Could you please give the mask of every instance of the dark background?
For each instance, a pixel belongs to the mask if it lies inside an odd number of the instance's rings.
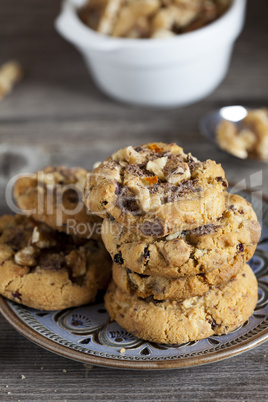
[[[249,182],[249,175],[263,169],[263,192],[268,194],[268,177],[266,165],[235,159],[216,149],[199,134],[198,123],[200,117],[212,109],[226,105],[239,104],[256,107],[268,105],[268,27],[267,23],[268,1],[260,0],[249,0],[246,28],[237,43],[229,72],[221,86],[206,100],[194,105],[179,109],[157,110],[126,106],[115,102],[102,95],[94,86],[78,53],[55,32],[53,24],[60,7],[60,1],[30,0],[0,0],[0,63],[13,59],[20,60],[26,72],[25,78],[0,105],[0,169],[1,209],[6,210],[3,190],[8,179],[19,170],[34,170],[49,163],[79,165],[90,168],[95,161],[102,159],[116,149],[126,145],[143,143],[147,141],[176,141],[201,159],[212,158],[222,163],[230,180],[236,182],[244,178]],[[137,372],[107,369],[95,367],[87,373],[83,365],[54,355],[34,345],[17,333],[4,319],[0,317],[0,401],[97,400],[236,400],[267,400],[268,378],[266,344],[238,357],[206,366],[166,372]],[[27,377],[21,380],[21,374]]]

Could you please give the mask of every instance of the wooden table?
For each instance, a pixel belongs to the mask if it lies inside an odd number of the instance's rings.
[[[231,182],[238,182],[245,178],[247,187],[257,184],[250,180],[252,174],[263,170],[263,184],[260,189],[268,194],[268,167],[261,164],[237,160],[216,149],[199,134],[198,125],[199,118],[211,109],[230,104],[243,104],[247,106],[268,106],[268,31],[267,24],[268,2],[263,0],[249,0],[248,14],[246,27],[236,46],[230,70],[225,80],[213,95],[198,104],[180,109],[156,110],[125,106],[108,99],[95,88],[80,57],[72,46],[59,37],[54,29],[53,23],[59,9],[60,1],[2,0],[0,4],[0,63],[12,58],[20,60],[26,71],[25,79],[0,105],[0,167],[1,205],[2,211],[7,211],[3,191],[7,182],[16,172],[33,170],[49,163],[79,165],[90,168],[95,161],[102,159],[116,149],[128,144],[137,144],[155,140],[176,141],[201,159],[212,158],[222,163]],[[268,400],[267,343],[239,357],[206,366],[167,372],[137,372],[107,369],[95,366],[90,372],[81,364],[67,360],[41,349],[20,335],[0,316],[0,401],[101,400],[224,400]]]

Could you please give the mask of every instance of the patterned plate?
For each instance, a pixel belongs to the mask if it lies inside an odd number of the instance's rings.
[[[199,342],[190,342],[178,345],[164,345],[143,341],[130,334],[114,322],[111,322],[102,302],[97,302],[93,305],[54,312],[45,312],[27,308],[2,298],[0,300],[0,310],[7,320],[21,333],[35,343],[57,354],[85,363],[112,367],[132,369],[163,369],[180,368],[209,363],[237,355],[262,343],[268,339],[268,205],[258,199],[244,193],[242,194],[253,203],[256,212],[263,218],[263,225],[262,236],[255,255],[250,263],[258,279],[259,285],[259,298],[257,306],[253,314],[248,321],[231,333],[223,336],[212,336]]]

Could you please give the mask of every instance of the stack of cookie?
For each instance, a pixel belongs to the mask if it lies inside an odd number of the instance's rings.
[[[105,245],[113,259],[113,278],[105,297],[106,307],[111,317],[127,330],[140,338],[158,343],[175,344],[198,340],[214,334],[226,334],[245,322],[253,312],[257,301],[257,281],[251,269],[246,263],[253,255],[260,236],[261,229],[251,205],[240,196],[226,193],[227,183],[222,167],[213,161],[200,162],[175,144],[154,143],[141,146],[121,149],[101,164],[88,176],[84,193],[84,202],[89,209],[103,218],[102,237]]]
[[[57,310],[82,305],[94,301],[99,289],[106,289],[111,277],[111,260],[100,238],[100,229],[101,219],[89,213],[82,202],[82,189],[88,172],[82,168],[48,167],[42,171],[29,175],[20,177],[14,185],[14,197],[19,207],[28,216],[16,215],[7,215],[0,218],[0,294],[12,300],[30,307],[43,310]]]

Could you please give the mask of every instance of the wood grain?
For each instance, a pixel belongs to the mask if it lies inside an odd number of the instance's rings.
[[[237,183],[245,178],[247,187],[256,183],[250,179],[252,174],[263,170],[263,185],[259,189],[268,195],[268,169],[266,165],[237,160],[216,149],[199,134],[198,123],[200,117],[212,109],[229,104],[242,104],[255,107],[268,105],[268,33],[267,24],[268,2],[249,0],[246,28],[236,44],[230,70],[222,85],[206,100],[185,108],[164,110],[126,106],[110,100],[98,91],[91,80],[80,56],[74,48],[57,35],[53,25],[60,6],[60,0],[23,0],[0,0],[0,63],[15,58],[21,62],[25,70],[25,78],[0,105],[0,207],[2,212],[7,211],[4,194],[6,183],[16,172],[33,170],[49,163],[57,164],[80,165],[90,168],[95,161],[103,159],[116,149],[128,144],[137,144],[155,140],[176,141],[201,159],[212,158],[223,164],[229,180]],[[91,369],[52,354],[32,344],[16,332],[4,319],[0,316],[0,401],[34,401],[131,400],[236,401],[266,401],[268,392],[268,370],[265,344],[241,356],[211,365],[170,372],[138,372],[106,369],[98,367]]]

